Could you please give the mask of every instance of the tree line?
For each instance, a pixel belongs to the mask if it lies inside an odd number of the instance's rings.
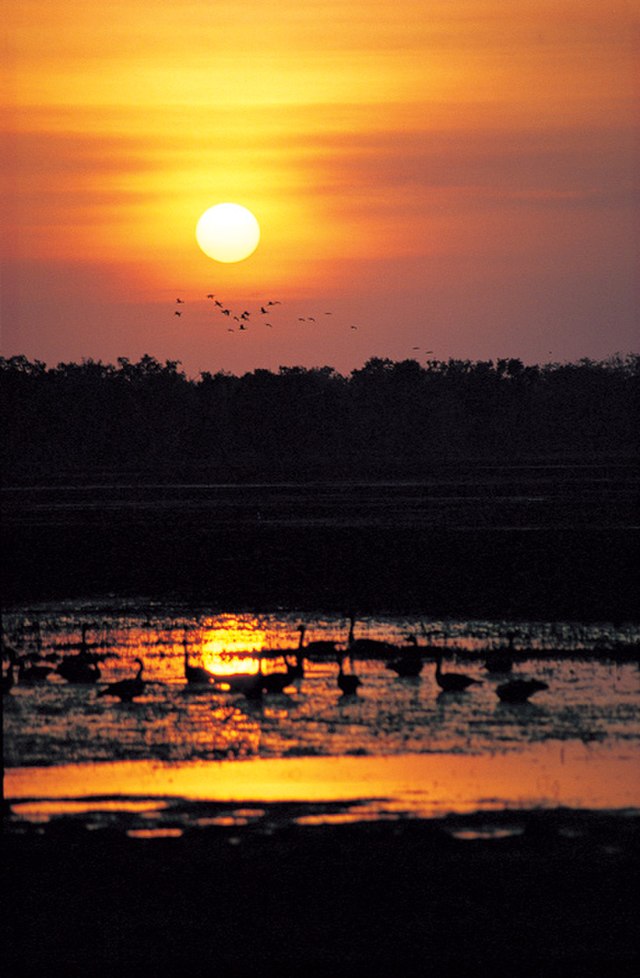
[[[233,481],[237,479],[406,478],[425,476],[444,463],[520,462],[535,459],[629,458],[637,449],[640,355],[630,354],[563,364],[525,365],[520,359],[418,361],[373,358],[345,377],[330,367],[282,367],[276,372],[260,368],[238,376],[219,370],[188,379],[178,360],[161,362],[147,354],[136,363],[119,356],[116,365],[90,359],[53,366],[21,356],[0,359],[0,400],[2,416],[2,470],[4,484],[100,479]]]

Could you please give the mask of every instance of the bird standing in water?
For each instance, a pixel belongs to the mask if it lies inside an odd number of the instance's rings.
[[[208,683],[212,683],[215,677],[206,669],[200,666],[194,666],[189,663],[189,656],[186,633],[183,639],[184,674],[187,683],[191,685]]]
[[[132,702],[134,698],[141,696],[144,691],[146,683],[142,676],[144,666],[141,659],[135,657],[134,661],[139,666],[138,671],[135,677],[121,680],[112,683],[98,692],[97,696],[111,696],[119,698],[123,702]]]
[[[531,679],[515,679],[496,687],[496,692],[501,702],[512,703],[525,703],[535,693],[549,688],[547,683],[539,680]]]
[[[356,694],[358,689],[362,684],[360,679],[355,673],[345,674],[343,670],[344,655],[340,654],[336,657],[339,666],[339,670],[337,679],[337,683],[343,695],[347,696]]]
[[[436,681],[440,688],[445,692],[460,692],[465,691],[471,684],[482,684],[482,681],[475,679],[464,674],[454,672],[442,673],[442,656],[438,655],[436,659],[436,666],[435,675]]]
[[[400,647],[400,655],[392,659],[386,663],[386,668],[395,672],[398,677],[404,678],[417,677],[423,669],[423,660],[417,640],[416,636],[411,634],[407,636],[409,642],[408,646]]]

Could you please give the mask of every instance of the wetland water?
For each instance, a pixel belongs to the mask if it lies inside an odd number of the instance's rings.
[[[639,866],[639,720],[636,477],[609,467],[478,471],[429,482],[387,485],[36,488],[4,491],[4,638],[26,663],[53,668],[82,649],[99,656],[100,682],[75,685],[54,672],[40,683],[18,682],[3,700],[5,827],[9,900],[3,920],[7,965],[20,978],[41,978],[55,964],[63,974],[222,975],[244,978],[266,964],[283,976],[336,974],[357,978],[435,971],[450,978],[485,970],[546,978],[634,974],[637,910],[631,897]],[[293,651],[303,622],[307,640],[347,640],[349,614],[356,614],[355,635],[405,644],[408,631],[430,646],[420,678],[398,679],[379,656],[355,655],[354,668],[363,683],[356,696],[341,696],[334,657],[308,655],[304,675],[282,695],[264,695],[262,702],[185,682],[184,659],[220,674],[241,669],[284,669],[273,649]],[[526,705],[504,705],[495,693],[502,678],[484,669],[485,650],[503,646],[514,631],[514,673],[547,683]],[[464,694],[442,694],[435,680],[434,653],[443,651],[445,667],[483,680]],[[132,703],[97,694],[109,683],[132,676],[140,658],[148,685]]]
[[[316,654],[306,658],[304,676],[291,683],[286,693],[265,695],[259,703],[224,688],[186,682],[184,657],[223,679],[228,672],[256,672],[261,654],[266,672],[285,669],[283,651],[291,662],[299,643],[298,624],[304,624],[311,640],[333,640],[345,648],[349,622],[338,616],[198,612],[196,616],[176,607],[148,606],[142,615],[135,601],[116,610],[111,602],[30,606],[5,615],[5,634],[22,655],[38,655],[53,668],[81,645],[102,657],[98,683],[69,683],[54,671],[38,683],[19,682],[4,702],[5,795],[12,802],[15,821],[40,817],[101,810],[113,821],[117,809],[128,812],[146,796],[189,802],[313,802],[316,818],[336,819],[336,802],[354,817],[429,815],[523,807],[640,808],[637,760],[640,689],[637,658],[628,652],[640,638],[634,625],[520,622],[515,631],[516,661],[510,676],[485,671],[485,651],[506,646],[509,623],[492,620],[426,620],[411,616],[373,616],[356,622],[357,636],[404,644],[408,633],[429,644],[420,677],[401,679],[386,667],[386,659],[356,656],[353,667],[363,683],[355,697],[340,694],[335,657]],[[549,686],[524,705],[500,703],[495,688],[509,677],[537,678]],[[434,651],[445,654],[445,669],[461,671],[482,681],[462,694],[442,693],[434,677]],[[134,675],[136,657],[144,662],[145,691],[131,703],[97,695],[109,683]],[[148,829],[155,816],[159,832],[167,817],[163,807],[140,816]],[[171,811],[173,830],[181,823]],[[193,816],[184,808],[185,825]]]

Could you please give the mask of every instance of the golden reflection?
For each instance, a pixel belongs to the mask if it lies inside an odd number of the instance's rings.
[[[563,806],[576,808],[611,809],[640,808],[640,789],[634,757],[616,757],[605,748],[571,742],[564,744],[536,744],[523,753],[469,756],[445,754],[402,755],[378,757],[317,757],[199,762],[172,764],[145,761],[5,769],[4,792],[14,811],[20,803],[31,803],[34,816],[40,803],[66,805],[71,801],[95,806],[97,798],[121,796],[124,809],[128,798],[142,799],[179,797],[190,801],[224,801],[245,803],[367,801],[365,813],[384,815],[398,814],[431,817],[448,813]]]
[[[152,839],[161,838],[180,838],[183,834],[182,828],[168,827],[161,827],[150,829],[128,829],[126,835],[132,838]]]
[[[231,653],[203,651],[203,659],[204,667],[215,676],[223,677],[238,674],[252,675],[258,673],[260,666],[259,658],[252,656],[243,656]]]

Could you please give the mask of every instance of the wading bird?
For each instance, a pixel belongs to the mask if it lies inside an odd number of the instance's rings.
[[[515,632],[508,632],[508,643],[507,647],[499,648],[487,653],[485,660],[485,667],[488,672],[496,674],[510,672],[513,666],[513,655]]]
[[[285,658],[286,671],[279,670],[264,674],[262,674],[262,683],[264,692],[278,694],[283,693],[285,689],[293,683],[296,677],[294,670],[296,667],[290,668]]]
[[[86,636],[88,629],[88,624],[83,624],[81,628],[81,645],[78,654],[65,656],[56,668],[57,673],[69,683],[76,684],[94,683],[98,681],[101,674],[96,655],[88,651]]]
[[[535,693],[549,688],[547,683],[533,679],[529,680],[525,679],[515,679],[496,687],[496,694],[502,702],[511,703],[524,703]]]
[[[359,655],[365,657],[369,655],[377,656],[386,654],[397,651],[397,646],[391,643],[381,640],[366,638],[354,638],[355,619],[355,615],[349,615],[350,626],[347,641],[347,649],[352,662],[354,655]]]
[[[409,634],[407,638],[410,644],[399,648],[400,655],[391,660],[386,663],[386,668],[392,670],[400,677],[405,678],[418,676],[422,670],[424,663],[418,642],[415,635]]]
[[[35,665],[29,655],[25,658],[21,658],[18,662],[18,674],[19,682],[25,684],[29,685],[46,681],[51,673],[55,671],[54,667],[50,666]]]
[[[344,658],[344,654],[340,653],[336,657],[339,667],[337,682],[338,686],[341,690],[343,695],[347,696],[356,694],[358,689],[362,684],[358,676],[353,672],[350,674],[345,674],[343,670]]]
[[[189,685],[213,683],[214,679],[213,674],[203,667],[199,666],[194,666],[189,663],[189,655],[186,634],[183,640],[183,651],[184,673],[186,681]]]
[[[436,681],[440,688],[445,692],[461,692],[467,689],[470,685],[477,684],[482,684],[482,681],[475,679],[464,674],[454,672],[444,673],[441,668],[442,664],[442,655],[436,656],[436,666],[435,675]]]
[[[117,681],[110,684],[98,692],[98,697],[107,696],[112,696],[118,698],[123,702],[131,702],[136,697],[142,695],[146,684],[142,677],[144,665],[140,658],[135,658],[134,662],[138,664],[138,671],[135,677]]]
[[[300,632],[299,651],[304,650],[307,654],[334,655],[337,653],[337,643],[332,640],[313,640],[306,643],[304,642],[307,626],[303,624],[299,624],[296,629]]]

